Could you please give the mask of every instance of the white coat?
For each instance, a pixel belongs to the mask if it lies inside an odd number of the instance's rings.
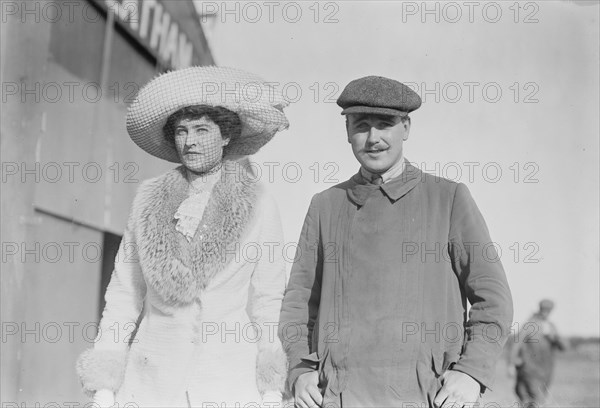
[[[277,335],[277,326],[285,284],[285,266],[282,254],[282,233],[278,210],[259,184],[253,183],[246,173],[224,171],[221,180],[216,183],[198,229],[190,243],[175,228],[174,212],[189,193],[184,167],[180,167],[142,184],[136,196],[115,264],[115,268],[106,293],[106,303],[94,348],[83,353],[77,367],[85,391],[90,395],[100,389],[114,390],[119,407],[131,402],[140,407],[241,406],[261,403],[261,395],[268,391],[283,391],[286,373],[286,358]]]

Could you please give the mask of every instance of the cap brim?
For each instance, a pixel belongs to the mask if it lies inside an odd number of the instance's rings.
[[[345,109],[340,113],[343,115],[358,113],[362,113],[375,114],[395,116],[407,116],[408,112],[398,110],[389,108],[378,107],[364,106],[353,106]]]

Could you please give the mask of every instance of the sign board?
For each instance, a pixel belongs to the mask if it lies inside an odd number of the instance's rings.
[[[196,65],[210,65],[214,63],[200,24],[199,17],[191,1],[147,0],[91,0],[105,11],[111,10],[115,17],[115,21],[157,59],[159,64],[172,69],[178,69]]]

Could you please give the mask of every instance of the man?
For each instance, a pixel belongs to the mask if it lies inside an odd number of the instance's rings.
[[[476,401],[482,391],[491,385],[495,363],[501,353],[512,319],[512,300],[503,269],[496,255],[483,218],[465,186],[423,173],[404,160],[403,143],[408,139],[411,121],[407,114],[421,106],[421,98],[405,85],[387,78],[370,76],[353,81],[344,89],[337,102],[346,118],[348,141],[361,168],[351,179],[314,196],[304,223],[281,314],[279,334],[288,353],[289,369],[288,384],[298,407],[362,407],[457,406]],[[467,321],[467,299],[471,307]]]
[[[515,343],[512,347],[511,354],[511,366],[516,366],[516,385],[515,390],[524,407],[539,406],[544,402],[553,373],[556,350],[563,350],[567,348],[566,344],[559,336],[555,326],[548,318],[554,307],[554,302],[545,298],[539,304],[539,311],[532,316],[515,335]]]

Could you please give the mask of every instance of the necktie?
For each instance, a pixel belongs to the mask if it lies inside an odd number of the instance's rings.
[[[380,190],[383,181],[382,177],[378,175],[374,175],[370,181],[367,177],[362,176],[363,183],[358,183],[350,189],[348,190],[348,194],[353,202],[361,206],[365,204],[369,196],[374,192]]]

